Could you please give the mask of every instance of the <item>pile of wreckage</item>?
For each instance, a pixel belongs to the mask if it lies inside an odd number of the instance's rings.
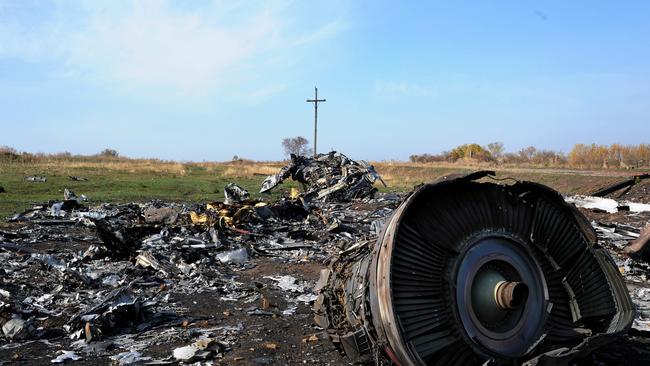
[[[382,179],[370,165],[334,152],[313,157],[292,156],[291,164],[265,179],[260,192],[267,192],[289,177],[303,184],[303,191],[274,201],[254,198],[235,183],[224,187],[225,202],[182,204],[162,202],[87,205],[87,198],[66,189],[63,201],[50,201],[14,216],[0,233],[0,305],[0,355],[37,341],[61,350],[51,363],[107,357],[120,364],[217,363],[240,346],[248,331],[242,323],[219,324],[194,315],[176,301],[176,294],[214,296],[221,302],[233,302],[246,317],[280,317],[290,320],[299,308],[313,306],[315,324],[308,331],[322,331],[347,358],[340,362],[364,362],[380,364],[550,364],[591,357],[591,361],[608,363],[630,355],[645,360],[650,357],[625,341],[645,339],[650,328],[650,289],[647,262],[622,253],[628,239],[638,237],[639,227],[589,219],[550,188],[527,182],[502,185],[490,171],[446,178],[437,183],[421,186],[409,194],[379,193],[373,183]],[[269,273],[261,277],[286,294],[282,306],[272,307],[263,294],[263,281],[242,282],[238,279],[266,258],[272,258],[278,266],[314,262],[325,268],[319,281],[298,281],[294,276]],[[644,210],[629,212],[641,221],[649,218]],[[254,364],[274,363],[270,358],[247,360]],[[312,355],[308,363],[332,363]],[[160,352],[150,351],[161,345],[175,345]],[[566,200],[581,205],[576,197]]]
[[[355,162],[341,153],[331,152],[327,154],[320,154],[314,157],[297,156],[291,153],[291,164],[284,167],[275,175],[268,176],[263,183],[260,193],[269,191],[290,177],[295,181],[302,183],[305,190],[302,196],[309,200],[313,199],[325,201],[346,201],[370,196],[378,191],[373,185],[378,179],[386,187],[385,183],[376,171],[373,166],[364,161]]]
[[[332,153],[316,160],[302,159],[303,166],[292,165],[290,169],[305,186],[305,193],[272,201],[250,198],[249,192],[233,183],[224,188],[225,202],[182,204],[154,201],[143,203],[86,205],[87,199],[65,188],[63,200],[43,203],[8,219],[8,225],[0,231],[0,260],[3,264],[0,285],[0,354],[18,348],[21,344],[38,341],[58,343],[62,353],[51,361],[57,363],[100,356],[109,356],[121,364],[136,362],[170,363],[217,359],[237,343],[243,332],[240,326],[218,326],[188,329],[182,325],[199,321],[173,301],[173,294],[195,294],[208,293],[222,300],[250,304],[245,312],[250,316],[292,316],[298,303],[308,304],[314,301],[313,284],[303,283],[290,276],[267,276],[279,288],[289,292],[288,307],[271,313],[266,306],[254,306],[260,299],[260,285],[237,282],[238,273],[255,267],[257,258],[275,258],[281,263],[315,262],[326,263],[340,250],[377,235],[381,223],[399,203],[400,197],[394,193],[374,197],[376,190],[364,183],[379,177],[371,165],[354,162],[341,154]],[[164,343],[190,343],[173,350],[164,358],[156,358],[146,353],[149,346]],[[336,185],[335,194],[313,195],[316,191]],[[300,180],[307,176],[315,181]]]

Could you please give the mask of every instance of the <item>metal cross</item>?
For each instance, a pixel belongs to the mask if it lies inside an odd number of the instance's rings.
[[[315,110],[314,117],[314,158],[317,154],[317,114],[318,106],[319,102],[326,102],[326,99],[318,99],[318,90],[316,86],[315,88],[315,98],[313,99],[307,99],[306,102],[313,103],[314,103],[314,112]]]

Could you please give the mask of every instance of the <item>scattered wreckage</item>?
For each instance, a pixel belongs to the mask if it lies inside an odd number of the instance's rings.
[[[291,165],[265,180],[261,191],[266,191],[290,176],[304,184],[304,192],[273,201],[256,199],[235,183],[224,187],[225,202],[182,204],[160,202],[88,205],[85,199],[66,189],[63,201],[51,201],[11,217],[12,229],[0,229],[0,261],[4,263],[0,285],[0,354],[36,341],[55,345],[49,360],[55,364],[106,356],[118,364],[218,362],[248,342],[256,342],[265,353],[284,347],[267,339],[257,322],[278,318],[291,320],[313,305],[316,325],[307,325],[301,348],[330,339],[349,358],[328,362],[316,353],[304,353],[302,360],[275,360],[279,363],[312,363],[375,362],[381,364],[519,363],[546,364],[587,357],[607,361],[609,356],[591,352],[625,334],[631,326],[636,332],[650,330],[650,295],[642,261],[606,254],[622,252],[623,242],[639,234],[635,227],[590,223],[554,191],[534,183],[497,184],[488,180],[492,175],[481,172],[420,187],[408,196],[375,192],[372,183],[381,179],[370,165],[352,161],[341,154],[333,153],[311,158],[293,157]],[[270,259],[276,268],[308,263],[330,266],[317,283],[276,272],[263,272],[251,281],[242,281],[258,264]],[[225,304],[222,320],[194,314],[180,298],[185,296],[200,302],[208,295],[213,304]],[[273,363],[273,358],[263,355],[247,361],[256,364]],[[161,352],[150,351],[161,345],[174,345]]]
[[[351,202],[311,202],[299,195],[271,201],[250,198],[248,192],[233,183],[224,188],[225,202],[182,204],[160,202],[88,205],[86,197],[65,189],[63,200],[49,201],[9,218],[9,226],[0,229],[0,319],[0,364],[6,360],[3,356],[36,342],[52,348],[48,362],[62,363],[98,357],[108,357],[121,364],[140,362],[169,363],[188,363],[218,359],[248,340],[242,340],[246,333],[252,339],[259,331],[254,319],[295,317],[297,311],[307,311],[303,317],[311,323],[309,309],[316,297],[312,290],[315,283],[272,272],[252,282],[241,282],[240,278],[262,260],[273,259],[278,266],[304,262],[326,263],[339,250],[376,234],[375,221],[386,217],[398,204],[400,197],[393,194]],[[199,299],[208,295],[214,302],[230,305],[222,312],[225,318],[235,317],[233,313],[253,319],[222,325],[216,320],[194,315],[179,298]],[[175,344],[167,353],[151,353],[150,348],[160,344]],[[270,301],[267,296],[284,292],[283,296]],[[264,349],[277,349],[277,344],[269,342]],[[265,363],[267,359],[259,356],[252,361]]]

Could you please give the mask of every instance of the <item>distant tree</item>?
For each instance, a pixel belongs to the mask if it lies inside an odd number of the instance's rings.
[[[518,153],[523,161],[526,162],[530,162],[537,152],[536,148],[532,146],[529,146],[529,147],[521,149]]]
[[[232,158],[232,161],[236,161],[240,160],[240,157],[238,155],[234,155]]]
[[[0,146],[0,159],[5,160],[17,160],[20,156],[17,150],[11,147],[7,146]]]
[[[518,164],[522,163],[522,160],[520,155],[516,153],[511,152],[509,153],[504,153],[502,158],[502,162],[505,164]]]
[[[0,146],[0,154],[8,154],[17,155],[18,153],[16,149],[12,147],[4,145],[2,146]]]
[[[489,151],[479,145],[474,143],[475,144],[467,144],[459,146],[453,149],[449,154],[451,161],[455,161],[460,159],[468,161],[489,161],[493,159]]]
[[[487,145],[487,147],[493,158],[497,159],[501,157],[503,155],[504,149],[504,144],[501,142],[492,142]]]
[[[442,152],[444,153],[434,155],[425,153],[426,154],[415,154],[410,156],[409,159],[412,162],[420,163],[437,162],[443,162],[449,160],[449,152]]]
[[[309,141],[305,138],[301,136],[290,138],[284,138],[282,141],[282,146],[286,155],[294,154],[297,155],[305,156],[309,154]]]
[[[547,167],[554,166],[562,165],[566,163],[566,158],[562,152],[558,152],[551,150],[537,150],[533,156],[532,155],[531,163],[537,165],[542,165]]]
[[[106,157],[116,158],[120,155],[119,154],[116,150],[107,148],[101,152],[100,151],[99,156]]]

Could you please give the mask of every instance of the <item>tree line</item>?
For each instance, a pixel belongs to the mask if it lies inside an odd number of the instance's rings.
[[[483,146],[475,143],[461,145],[438,154],[414,154],[409,157],[409,161],[418,163],[441,162],[487,163],[502,165],[523,165],[539,167],[551,167],[633,169],[650,168],[650,144],[629,145],[615,144],[608,145],[588,144],[575,144],[568,154],[553,150],[541,149],[531,146],[519,150],[515,152],[506,152],[502,142],[494,142]],[[20,152],[10,146],[0,146],[0,161],[9,161],[32,162],[48,159],[61,160],[94,159],[125,159],[116,150],[107,148],[96,154],[88,156],[76,155],[66,152],[52,154]],[[285,154],[310,155],[309,141],[305,137],[298,136],[291,138],[286,138],[281,142]],[[245,160],[235,156],[232,160]]]
[[[514,152],[505,152],[504,144],[500,142],[494,142],[483,146],[475,143],[461,145],[450,150],[437,154],[414,154],[408,159],[412,162],[463,162],[470,163],[481,162],[508,165],[523,165],[553,167],[596,168],[613,168],[634,169],[650,167],[650,144],[629,145],[613,144],[609,145],[585,144],[576,144],[568,154],[559,151],[544,149],[539,149],[533,146],[526,147]]]

